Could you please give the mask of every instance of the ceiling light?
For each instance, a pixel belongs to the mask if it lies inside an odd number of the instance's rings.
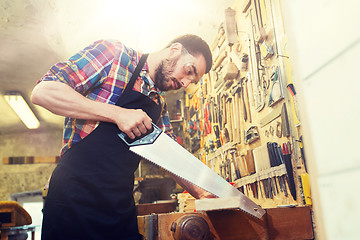
[[[39,128],[40,124],[38,120],[20,93],[8,93],[4,95],[5,99],[16,113],[26,126],[26,127],[30,129],[34,129]]]

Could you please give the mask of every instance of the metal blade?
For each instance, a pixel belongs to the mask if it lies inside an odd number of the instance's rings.
[[[234,187],[204,164],[202,162],[164,133],[161,133],[153,143],[145,145],[139,145],[131,146],[130,150],[167,170],[209,192],[221,198],[228,197],[238,197],[241,201],[241,205],[240,209],[260,219],[265,214],[265,210],[251,200]]]

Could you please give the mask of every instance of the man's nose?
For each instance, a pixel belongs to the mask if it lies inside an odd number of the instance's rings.
[[[187,88],[191,82],[191,80],[186,78],[183,78],[181,81],[182,87]]]

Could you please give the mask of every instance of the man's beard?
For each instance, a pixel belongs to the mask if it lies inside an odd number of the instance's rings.
[[[155,87],[156,87],[161,91],[175,90],[173,86],[173,83],[177,84],[176,85],[176,89],[182,88],[181,87],[181,85],[180,85],[175,77],[173,77],[173,73],[178,60],[179,59],[164,59],[166,60],[162,60],[158,67],[156,68],[155,73],[155,80],[154,78],[155,83]]]

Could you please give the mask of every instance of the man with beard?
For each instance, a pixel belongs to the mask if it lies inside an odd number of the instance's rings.
[[[31,99],[33,103],[41,106],[58,115],[65,116],[65,122],[61,160],[52,174],[43,212],[42,240],[121,239],[142,239],[138,232],[136,213],[132,192],[135,173],[141,158],[129,151],[127,145],[116,135],[122,131],[132,139],[145,133],[152,128],[152,122],[161,128],[164,132],[173,137],[163,91],[174,90],[199,81],[202,76],[210,70],[212,63],[211,51],[205,41],[195,35],[183,35],[171,41],[167,47],[157,52],[146,55],[125,46],[119,41],[98,41],[79,52],[66,61],[54,64],[34,88]],[[211,194],[181,179],[175,177],[179,184],[196,198],[214,197]]]

